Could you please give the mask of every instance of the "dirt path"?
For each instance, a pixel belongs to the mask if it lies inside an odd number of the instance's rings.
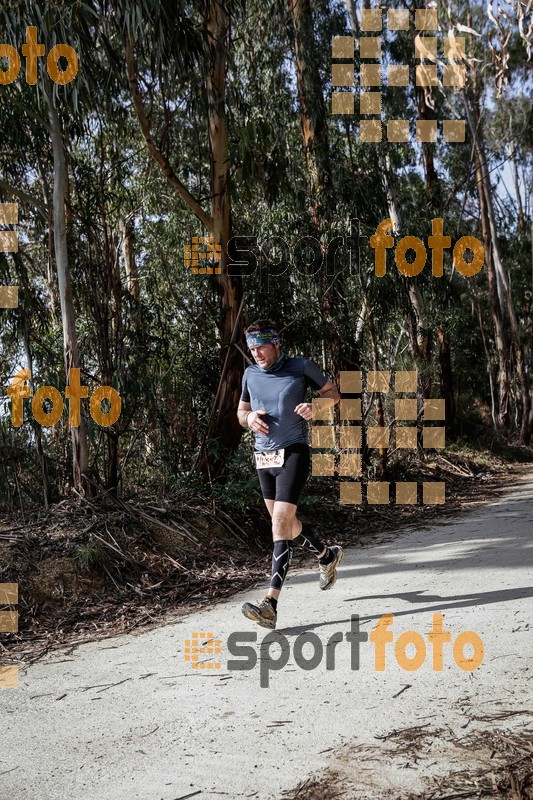
[[[185,797],[274,798],[336,797],[335,787],[346,786],[345,798],[400,798],[426,789],[433,777],[464,766],[468,774],[490,760],[491,746],[462,746],[463,761],[453,740],[498,726],[510,736],[532,727],[532,654],[533,474],[528,474],[500,499],[451,521],[404,533],[395,540],[348,550],[333,591],[320,593],[315,572],[302,571],[290,574],[279,609],[278,630],[273,634],[255,627],[239,613],[242,601],[261,597],[261,590],[245,593],[166,626],[136,635],[129,634],[52,653],[21,674],[20,689],[0,692],[4,746],[0,755],[1,798],[52,800],[81,797],[87,800],[177,800]],[[432,670],[432,650],[426,638],[435,613],[442,613],[453,642],[463,630],[475,631],[484,644],[484,661],[471,673],[457,667],[450,643],[443,646],[443,671]],[[393,614],[393,643],[386,645],[385,671],[374,669],[374,645],[369,641],[361,643],[359,669],[352,668],[352,645],[343,638],[359,614],[361,631],[370,633],[383,614]],[[184,643],[195,632],[212,635],[221,641],[220,668],[193,669],[184,659]],[[395,642],[407,629],[421,633],[427,646],[426,660],[417,671],[404,671],[396,661]],[[251,669],[229,669],[228,635],[239,632],[257,635],[248,643]],[[305,660],[323,648],[323,658],[313,670],[304,670],[297,652],[303,632],[317,635],[300,649]],[[343,640],[327,651],[335,669],[327,668],[326,643],[337,632]],[[326,781],[315,793],[294,790],[301,781],[317,786]],[[213,663],[218,656],[202,653],[199,660]],[[289,655],[282,669],[274,669],[276,659]]]

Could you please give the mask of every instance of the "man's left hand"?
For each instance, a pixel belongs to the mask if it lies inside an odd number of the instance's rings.
[[[304,419],[308,420],[312,419],[313,415],[313,409],[311,403],[301,403],[295,407],[294,412],[298,414],[304,418]]]

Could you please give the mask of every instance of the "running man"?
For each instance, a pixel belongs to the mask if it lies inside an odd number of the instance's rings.
[[[255,459],[262,494],[272,520],[273,548],[271,585],[263,601],[257,604],[245,603],[242,608],[243,614],[265,628],[276,628],[278,599],[291,562],[293,545],[302,546],[315,554],[319,562],[319,585],[321,590],[331,589],[336,580],[336,569],[343,557],[343,550],[339,545],[326,546],[314,533],[310,525],[302,523],[296,515],[299,498],[309,475],[310,457],[306,424],[313,416],[312,404],[304,402],[308,387],[317,389],[321,397],[332,399],[335,404],[340,398],[337,388],[319,369],[315,363],[307,359],[287,357],[282,351],[275,323],[270,320],[257,320],[245,330],[247,344],[256,363],[247,368],[243,376],[241,398],[237,413],[241,426],[252,430],[255,435]]]

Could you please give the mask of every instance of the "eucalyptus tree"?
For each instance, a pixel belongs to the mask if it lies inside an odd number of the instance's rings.
[[[2,104],[15,104],[26,115],[29,126],[45,128],[52,146],[54,179],[51,207],[54,249],[62,323],[65,372],[67,383],[71,368],[80,368],[80,359],[68,251],[65,214],[66,187],[67,181],[64,134],[61,119],[63,103],[77,104],[78,90],[70,86],[59,87],[57,83],[53,83],[42,63],[35,66],[33,75],[28,81],[31,59],[28,55],[27,62],[26,85],[22,79],[10,83],[7,89],[3,86]],[[25,40],[28,28],[36,31],[39,50],[43,45],[45,54],[58,43],[70,42],[79,53],[80,46],[76,38],[76,31],[88,6],[69,6],[60,14],[47,3],[34,3],[20,2],[1,13],[0,20],[3,39],[9,41],[15,49]],[[71,427],[73,481],[75,486],[84,491],[88,488],[83,479],[88,473],[89,458],[85,422],[81,418],[79,427]],[[30,149],[28,171],[33,168]]]
[[[205,477],[212,476],[223,467],[223,459],[208,451],[212,440],[223,448],[236,449],[242,433],[235,412],[240,394],[242,359],[233,343],[242,338],[244,301],[240,276],[228,272],[228,243],[231,238],[232,226],[226,88],[226,76],[231,45],[230,24],[241,13],[242,5],[238,0],[225,5],[214,0],[206,2],[161,2],[154,0],[117,0],[110,9],[107,3],[101,4],[101,25],[115,54],[123,59],[137,121],[149,153],[180,200],[194,216],[220,252],[217,265],[221,271],[211,279],[219,299],[219,315],[217,321],[223,378],[220,382],[199,462],[199,468]],[[204,157],[200,166],[202,174],[185,179],[186,165],[181,164],[180,132],[191,127],[191,120],[203,118],[207,136],[201,147]],[[208,203],[207,207],[201,193],[206,192]]]
[[[531,436],[531,404],[529,371],[509,277],[509,266],[503,262],[500,234],[496,212],[494,188],[492,184],[484,130],[484,119],[488,111],[483,105],[486,95],[494,85],[494,77],[486,67],[481,38],[490,37],[491,15],[486,19],[481,9],[475,6],[470,13],[469,40],[470,49],[469,66],[469,82],[463,93],[465,113],[472,140],[480,211],[487,263],[487,272],[495,340],[499,364],[499,398],[498,421],[501,428],[505,429],[509,423],[509,396],[512,389],[516,387],[521,406],[519,427],[521,442],[528,444]],[[514,359],[509,359],[508,338]],[[452,30],[457,24],[456,20],[451,19]],[[496,85],[502,82],[496,73]],[[515,387],[511,386],[513,373]],[[506,322],[510,331],[507,337]],[[514,34],[511,28],[509,39]],[[508,46],[508,38],[504,48]]]
[[[20,136],[20,130],[28,131],[26,146],[16,155],[21,179],[19,186],[5,184],[28,208],[37,207],[44,211],[45,226],[34,225],[32,232],[48,244],[49,263],[55,262],[58,283],[47,271],[48,294],[47,308],[53,328],[56,304],[60,306],[66,379],[72,367],[81,367],[83,375],[101,383],[114,384],[129,395],[121,422],[98,432],[87,414],[82,414],[79,427],[71,427],[73,484],[78,491],[91,491],[92,483],[100,481],[102,469],[106,486],[115,486],[118,480],[118,439],[127,430],[130,420],[127,409],[135,405],[137,381],[127,379],[128,373],[119,362],[124,362],[124,339],[131,334],[133,321],[139,316],[138,295],[131,272],[134,260],[124,255],[128,293],[124,291],[118,263],[122,238],[117,234],[131,215],[132,202],[123,166],[131,157],[137,143],[125,124],[125,79],[121,82],[112,50],[100,27],[99,7],[94,3],[71,4],[64,9],[45,3],[22,3],[2,15],[7,34],[14,43],[20,43],[28,26],[35,25],[38,42],[48,50],[57,44],[69,43],[78,54],[79,68],[74,80],[62,87],[51,81],[44,67],[38,68],[35,85],[11,84],[1,98],[8,109],[15,109],[26,124],[22,129],[12,126],[13,137]],[[23,248],[22,255],[29,258],[29,248]],[[30,336],[37,325],[29,325]]]

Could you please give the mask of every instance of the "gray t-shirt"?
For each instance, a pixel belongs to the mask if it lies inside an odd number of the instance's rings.
[[[251,404],[252,410],[267,410],[267,414],[260,416],[270,427],[267,435],[255,433],[255,450],[260,452],[282,448],[295,443],[307,443],[307,422],[298,414],[294,412],[294,408],[304,401],[308,387],[320,389],[329,381],[314,362],[304,358],[288,358],[278,371],[271,373],[264,372],[255,364],[248,367],[243,374],[241,400]]]

